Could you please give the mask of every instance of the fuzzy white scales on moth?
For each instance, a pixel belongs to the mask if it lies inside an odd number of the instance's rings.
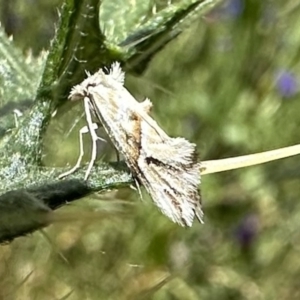
[[[107,75],[101,69],[93,75],[87,73],[88,77],[83,82],[72,89],[69,99],[73,100],[84,99],[85,109],[88,127],[93,141],[92,158],[87,170],[85,178],[88,178],[92,166],[96,157],[97,137],[91,118],[91,111],[102,125],[119,153],[123,155],[125,161],[137,183],[143,185],[152,198],[156,206],[170,219],[182,226],[191,226],[195,217],[202,223],[203,213],[201,208],[199,188],[200,180],[200,165],[197,159],[196,146],[183,138],[170,138],[149,115],[152,105],[151,101],[147,99],[143,102],[137,102],[124,86],[124,74],[121,69],[119,63],[114,63]],[[61,175],[61,178],[73,172],[80,166],[81,156],[76,165],[72,170]]]

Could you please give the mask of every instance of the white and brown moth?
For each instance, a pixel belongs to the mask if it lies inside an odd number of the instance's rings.
[[[92,157],[86,172],[85,180],[88,178],[96,158],[98,137],[96,133],[97,125],[92,122],[92,112],[103,126],[118,152],[122,154],[137,184],[142,184],[150,195],[158,208],[173,221],[183,226],[191,226],[196,215],[201,223],[203,215],[199,190],[200,180],[200,175],[208,174],[260,164],[295,155],[300,154],[300,145],[296,145],[266,152],[218,160],[204,161],[200,164],[197,159],[196,146],[183,138],[170,138],[149,115],[152,105],[149,99],[139,104],[124,86],[124,74],[121,69],[119,63],[114,63],[107,75],[101,69],[93,75],[89,75],[81,84],[75,86],[68,97],[72,100],[83,99],[85,110],[88,130],[92,138]],[[81,129],[80,136],[80,156],[75,166],[67,172],[58,176],[61,178],[73,173],[80,165],[83,153],[82,133],[87,132]]]
[[[200,165],[197,158],[196,146],[183,138],[170,138],[149,115],[152,104],[149,99],[140,103],[132,96],[124,86],[124,74],[121,69],[119,63],[114,63],[107,75],[101,69],[93,75],[89,75],[83,82],[72,89],[69,98],[73,100],[83,99],[84,103],[88,127],[93,143],[92,157],[86,173],[86,179],[88,177],[96,157],[96,143],[98,138],[92,120],[91,111],[99,121],[100,121],[118,152],[122,154],[137,184],[142,184],[150,195],[158,209],[173,221],[182,226],[191,226],[195,217],[202,223],[203,213],[201,207],[199,188],[200,182]],[[73,172],[79,167],[83,152],[81,142],[81,154],[75,167],[68,172],[61,175],[63,177]]]

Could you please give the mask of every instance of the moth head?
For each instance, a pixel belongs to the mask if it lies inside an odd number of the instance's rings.
[[[69,98],[71,101],[79,100],[83,98],[89,94],[89,88],[91,87],[95,87],[99,85],[103,82],[103,76],[105,76],[105,75],[102,70],[100,70],[93,75],[92,74],[91,76],[89,72],[86,72],[86,73],[88,77],[81,83],[73,87],[70,93]]]
[[[84,87],[80,85],[77,85],[73,87],[70,93],[68,98],[72,101],[80,100],[85,97],[86,93],[87,95],[87,91]]]
[[[87,78],[81,83],[73,87],[70,93],[69,98],[71,100],[78,100],[88,96],[90,88],[101,86],[116,86],[123,85],[125,76],[120,66],[120,62],[114,62],[111,67],[108,74],[105,74],[101,69],[93,75],[86,71]]]

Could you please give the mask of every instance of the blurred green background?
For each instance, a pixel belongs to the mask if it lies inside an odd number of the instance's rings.
[[[145,194],[145,201],[140,200],[137,193],[128,188],[76,202],[60,210],[70,217],[32,235],[19,238],[9,244],[0,247],[0,299],[153,299],[157,300],[232,299],[300,299],[300,234],[300,189],[299,185],[300,167],[298,156],[260,166],[203,176],[201,187],[205,222],[203,226],[195,222],[192,228],[186,229],[172,223],[158,211]],[[183,136],[196,143],[202,160],[218,159],[275,149],[299,143],[299,110],[300,4],[293,0],[260,1],[250,0],[229,0],[208,14],[194,22],[191,27],[161,51],[150,64],[146,73],[140,78],[127,76],[126,86],[139,100],[149,96],[154,105],[153,115],[160,125],[172,136]],[[15,43],[26,53],[30,48],[35,56],[48,47],[58,18],[57,9],[62,1],[0,0],[1,21],[9,35],[13,34]],[[46,146],[48,164],[66,164],[71,148],[76,161],[78,145],[68,140],[69,146],[57,151],[64,134],[57,130],[56,145]],[[127,9],[139,5],[139,1],[124,1]],[[105,0],[102,9],[110,3]]]

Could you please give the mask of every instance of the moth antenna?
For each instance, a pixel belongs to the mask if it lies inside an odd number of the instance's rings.
[[[78,124],[79,122],[83,117],[85,113],[83,111],[82,114],[77,118],[75,120],[72,125],[69,129],[67,133],[64,135],[67,137],[69,137],[71,133]]]
[[[260,164],[280,159],[296,155],[300,153],[300,145],[295,145],[293,146],[287,147],[269,151],[237,157],[223,159],[206,161],[201,162],[200,169],[201,175],[215,173],[230,170],[251,166]]]

